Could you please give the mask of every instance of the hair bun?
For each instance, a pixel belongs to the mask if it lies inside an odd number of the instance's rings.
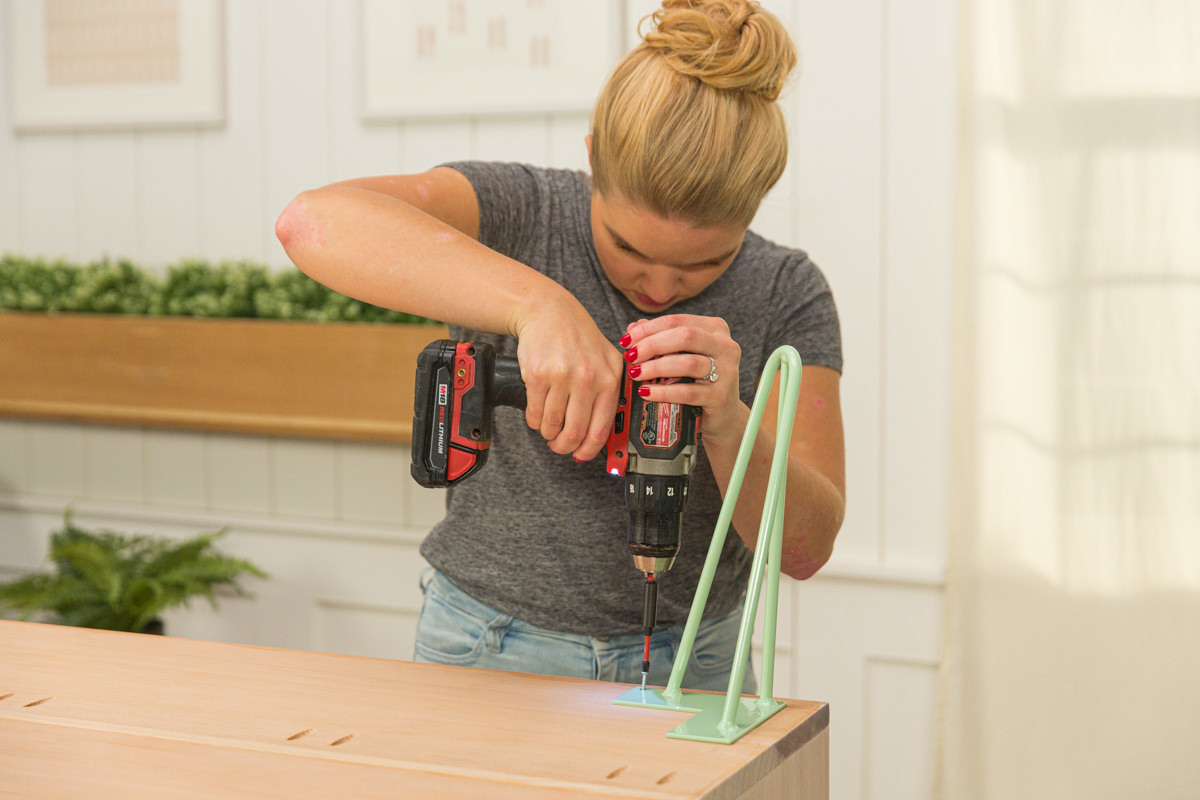
[[[769,101],[777,100],[796,61],[795,49],[785,29],[776,17],[750,0],[664,0],[662,8],[642,20],[652,19],[656,28],[643,36],[643,46],[655,51],[678,73],[695,78],[715,88],[756,94]]]

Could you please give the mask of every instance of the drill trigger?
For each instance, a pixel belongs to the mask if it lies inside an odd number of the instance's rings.
[[[633,379],[626,373],[618,401],[618,408],[606,446],[606,470],[610,475],[624,476],[628,467],[629,451],[629,427],[631,399],[633,395]]]

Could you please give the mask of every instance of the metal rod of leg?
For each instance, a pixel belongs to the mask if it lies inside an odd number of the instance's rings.
[[[786,497],[786,485],[781,487],[775,498],[774,528],[769,530],[770,551],[767,556],[767,596],[766,617],[763,621],[762,640],[763,659],[761,677],[758,683],[758,698],[763,705],[763,697],[773,701],[775,694],[775,635],[779,625],[779,573],[784,561],[784,536],[781,529],[784,524],[784,501]],[[779,406],[779,420],[775,431],[787,432],[787,441],[791,440],[792,424],[796,415],[796,400],[790,403],[782,402]],[[797,366],[785,359],[780,378],[785,389],[794,385],[799,392],[799,376],[793,382],[791,370]]]
[[[737,500],[765,408],[771,381],[766,378],[771,374],[765,369],[751,409],[751,413],[742,439],[705,561],[670,676],[662,695],[670,702],[678,702],[685,671],[707,600],[736,505]],[[768,360],[768,370],[775,355]]]
[[[756,548],[734,659],[734,663],[719,730],[734,731],[737,707],[752,640],[754,623],[764,574],[769,572],[760,701],[772,702],[773,698],[774,649],[777,615],[779,571],[781,558],[783,513],[789,444],[799,386],[799,356],[790,348],[780,348],[769,359],[760,382],[759,393],[769,389],[777,370],[781,381],[779,413],[776,432],[776,443]],[[755,435],[761,420],[761,413],[754,425]],[[778,550],[780,554],[769,560],[773,550]]]

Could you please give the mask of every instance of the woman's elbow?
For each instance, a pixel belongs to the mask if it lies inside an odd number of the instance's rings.
[[[311,200],[309,192],[304,192],[295,197],[283,210],[278,217],[275,224],[275,235],[287,253],[294,258],[296,251],[311,246],[319,246],[325,243],[326,236],[326,225],[324,221],[313,216],[311,212]]]
[[[832,548],[826,552],[815,555],[806,552],[795,554],[790,557],[785,553],[782,560],[781,569],[783,573],[796,580],[806,580],[814,576],[829,560],[832,554]]]
[[[780,571],[797,580],[806,580],[812,577],[831,559],[835,540],[844,518],[844,501],[832,508],[823,522],[809,528],[808,532],[797,537],[795,545],[791,547],[784,546]]]

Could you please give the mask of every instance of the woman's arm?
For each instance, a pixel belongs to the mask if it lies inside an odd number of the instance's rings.
[[[641,367],[640,381],[661,377],[694,377],[697,382],[650,386],[647,399],[702,407],[702,443],[723,496],[726,492],[751,411],[738,395],[740,348],[730,337],[727,325],[719,318],[672,315],[630,325],[628,346],[637,348],[636,365]],[[844,447],[838,372],[827,367],[805,366],[803,372],[789,451],[781,570],[796,579],[810,578],[831,557],[834,540],[844,518],[845,500]],[[745,473],[732,523],[748,547],[755,548],[776,440],[779,394],[778,384],[772,389]],[[713,384],[702,379],[710,370],[709,356],[717,366],[719,377]]]
[[[568,292],[550,278],[478,243],[479,209],[475,192],[466,177],[451,168],[438,168],[419,175],[376,177],[338,183],[300,194],[281,212],[275,232],[294,264],[311,277],[341,293],[367,302],[479,331],[506,334],[519,338],[518,357],[527,389],[527,424],[541,432],[556,453],[572,453],[583,461],[596,455],[605,443],[615,413],[623,366],[619,355],[598,330],[585,308]]]
[[[804,366],[789,451],[781,570],[800,581],[812,576],[829,560],[845,514],[844,444],[839,391],[840,375],[828,367]],[[732,524],[749,547],[755,548],[775,444],[780,392],[778,382],[771,391],[742,485]],[[706,429],[704,445],[723,496],[727,488],[741,439],[709,437]],[[750,409],[742,404],[747,422]]]
[[[342,293],[370,303],[484,331],[517,335],[521,322],[531,316],[533,305],[552,306],[562,303],[553,281],[478,244],[479,212],[473,189],[463,175],[445,167],[421,175],[377,177],[339,183],[302,193],[285,208],[276,224],[276,234],[292,261],[306,274]],[[479,303],[463,302],[470,288],[483,289],[495,302]]]

